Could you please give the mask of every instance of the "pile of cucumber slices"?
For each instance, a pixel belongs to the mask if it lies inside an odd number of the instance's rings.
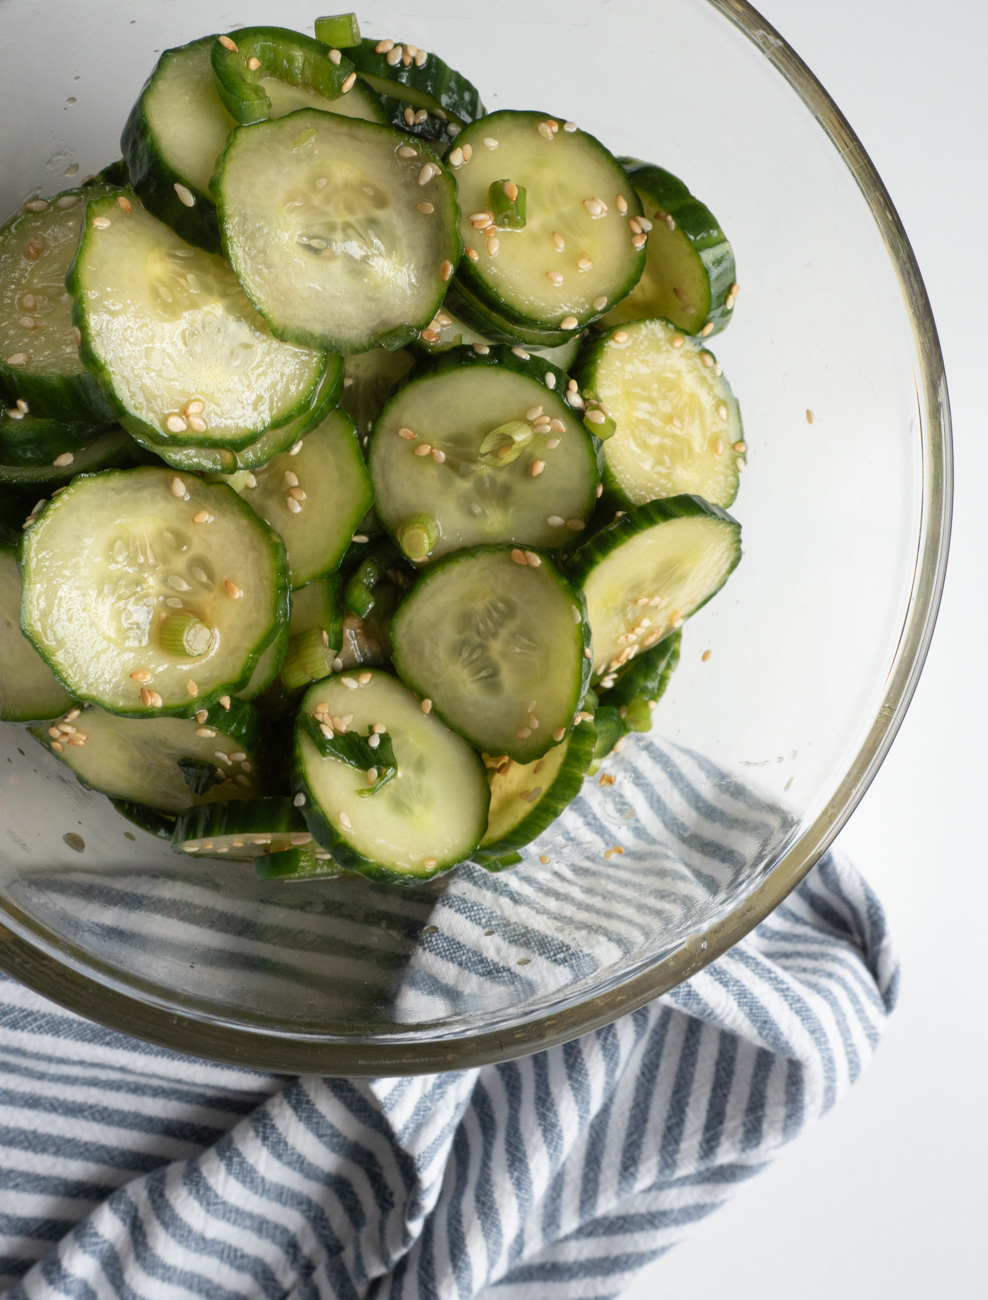
[[[710,211],[660,166],[617,156],[575,123],[532,111],[485,111],[475,86],[434,54],[404,41],[362,39],[353,14],[317,19],[314,37],[271,26],[203,38],[163,53],[123,128],[121,159],[73,190],[26,202],[0,234],[0,718],[22,723],[85,783],[181,854],[252,860],[261,878],[299,879],[355,871],[389,880],[421,881],[468,859],[499,870],[554,820],[628,731],[645,731],[679,657],[680,626],[722,586],[740,558],[740,527],[729,514],[746,452],[738,406],[706,339],[729,323],[738,292],[732,249]]]

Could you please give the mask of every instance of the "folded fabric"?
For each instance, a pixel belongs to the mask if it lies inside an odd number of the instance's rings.
[[[872,1053],[895,999],[897,968],[880,905],[849,863],[830,853],[777,911],[736,948],[666,996],[595,1033],[522,1060],[440,1075],[366,1081],[308,1077],[289,1079],[213,1064],[147,1045],[91,1024],[7,980],[0,983],[0,1278],[11,1300],[63,1296],[136,1300],[310,1300],[466,1300],[597,1300],[618,1295],[638,1269],[674,1244],[843,1094]]]

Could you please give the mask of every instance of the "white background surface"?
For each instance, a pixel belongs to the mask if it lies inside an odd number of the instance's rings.
[[[938,324],[951,396],[956,459],[956,497],[950,569],[936,637],[912,707],[878,777],[838,841],[877,889],[887,909],[903,962],[902,998],[878,1055],[850,1096],[690,1238],[645,1272],[623,1300],[698,1293],[740,1300],[986,1300],[988,1275],[984,1246],[988,1155],[988,981],[985,977],[984,919],[988,913],[988,857],[983,829],[988,790],[986,685],[988,565],[984,495],[988,474],[988,299],[979,252],[988,226],[988,9],[978,0],[826,0],[755,0],[757,6],[809,65],[846,115],[882,175],[917,255]],[[848,328],[866,327],[866,304],[849,305]]]

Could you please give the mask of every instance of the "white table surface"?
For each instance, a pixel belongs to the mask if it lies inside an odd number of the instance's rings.
[[[984,1242],[988,1153],[988,1019],[983,930],[988,908],[988,857],[980,813],[988,799],[988,615],[988,531],[984,498],[988,475],[988,299],[980,250],[988,223],[988,83],[984,61],[988,38],[988,10],[980,0],[826,0],[754,0],[823,82],[868,150],[904,222],[928,288],[944,351],[954,422],[956,495],[950,568],[935,639],[918,691],[889,757],[839,840],[883,898],[904,964],[900,1004],[875,1059],[849,1097],[687,1240],[647,1270],[623,1300],[682,1294],[719,1295],[735,1300],[984,1300],[988,1295]]]

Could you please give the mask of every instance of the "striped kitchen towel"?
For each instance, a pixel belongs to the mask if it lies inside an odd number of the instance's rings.
[[[11,1300],[78,1296],[79,1300],[317,1300],[596,1300],[619,1295],[634,1274],[720,1205],[852,1084],[874,1049],[895,999],[897,968],[879,903],[851,866],[829,853],[782,907],[730,952],[660,1000],[583,1038],[521,1060],[441,1075],[370,1080],[286,1078],[206,1063],[104,1030],[7,981],[0,982],[0,1280]],[[420,971],[425,998],[451,965],[439,946]],[[456,909],[454,888],[442,901]]]

